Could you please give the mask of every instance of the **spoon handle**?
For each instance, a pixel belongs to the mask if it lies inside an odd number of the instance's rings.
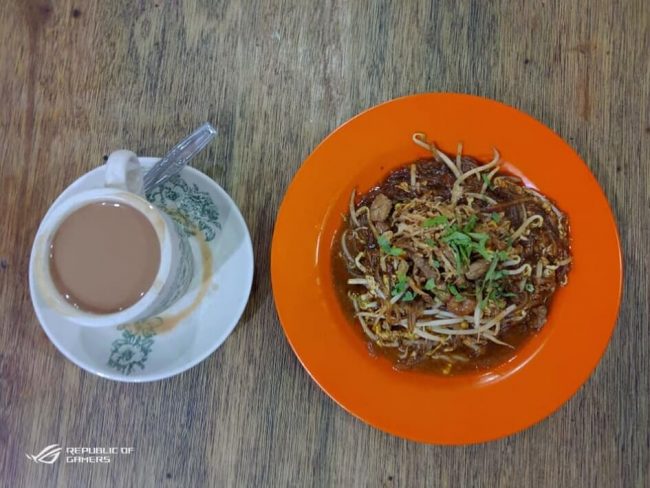
[[[149,192],[155,187],[163,183],[171,177],[179,173],[186,164],[198,153],[216,136],[217,130],[209,123],[205,123],[185,139],[179,143],[164,157],[151,168],[144,176],[144,189],[145,193]]]

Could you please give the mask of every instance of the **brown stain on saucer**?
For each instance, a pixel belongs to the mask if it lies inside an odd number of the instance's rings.
[[[173,329],[194,312],[203,300],[208,291],[215,288],[211,284],[212,275],[213,257],[210,248],[201,231],[195,228],[195,233],[201,254],[202,270],[201,280],[199,290],[194,299],[190,304],[181,310],[174,314],[168,315],[162,315],[141,321],[135,322],[119,328],[125,329],[134,334],[141,334],[149,332],[154,332],[158,334],[167,332]]]

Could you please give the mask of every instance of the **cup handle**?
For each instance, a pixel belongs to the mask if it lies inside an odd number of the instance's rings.
[[[110,154],[105,164],[105,187],[120,189],[142,196],[144,195],[143,182],[143,173],[142,168],[136,154],[127,150],[117,150]]]

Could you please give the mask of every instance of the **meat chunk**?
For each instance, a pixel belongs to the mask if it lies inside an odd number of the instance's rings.
[[[458,287],[463,287],[467,286],[467,281],[463,275],[458,275],[454,281],[454,285]]]
[[[547,309],[545,305],[541,305],[530,309],[528,313],[529,319],[529,325],[534,328],[539,330],[545,324],[547,316]]]
[[[484,259],[480,259],[471,263],[468,269],[465,274],[465,277],[469,280],[476,280],[483,277],[488,270],[490,266],[490,262]]]
[[[382,193],[379,193],[375,198],[372,203],[370,207],[370,217],[373,222],[381,222],[387,219],[389,215],[392,208],[392,201]]]
[[[436,273],[432,267],[428,264],[424,258],[417,254],[411,254],[411,258],[413,261],[415,267],[418,268],[427,279],[436,277]]]
[[[390,230],[390,226],[385,222],[376,222],[375,226],[380,235]]]
[[[454,296],[447,301],[446,306],[448,311],[457,315],[469,315],[473,313],[476,306],[476,300],[472,298],[466,298],[459,302]]]

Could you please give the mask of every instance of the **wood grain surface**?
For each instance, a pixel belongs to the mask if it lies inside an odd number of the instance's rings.
[[[0,455],[0,487],[157,486],[382,486],[645,487],[650,485],[650,356],[649,311],[650,173],[650,5],[647,0],[543,1],[365,1],[55,0],[5,0],[0,3]],[[586,161],[606,193],[618,221],[625,260],[625,291],[618,325],[605,356],[587,384],[549,419],[519,434],[488,444],[463,447],[426,446],[402,440],[368,427],[335,405],[309,378],[287,344],[274,310],[269,273],[269,249],[275,216],[283,194],[304,158],[335,126],[372,105],[401,95],[429,91],[467,92],[497,99],[531,114],[558,132]],[[220,126],[219,139],[194,163],[232,194],[252,230],[257,272],[249,305],[238,327],[222,347],[200,365],[172,379],[150,384],[121,384],[92,376],[67,361],[49,341],[38,324],[29,299],[27,274],[29,251],[38,224],[51,202],[71,181],[100,163],[111,150],[125,146],[142,155],[159,155],[205,119]],[[106,465],[36,465],[24,456],[54,442],[66,445],[134,446],[135,452]]]

